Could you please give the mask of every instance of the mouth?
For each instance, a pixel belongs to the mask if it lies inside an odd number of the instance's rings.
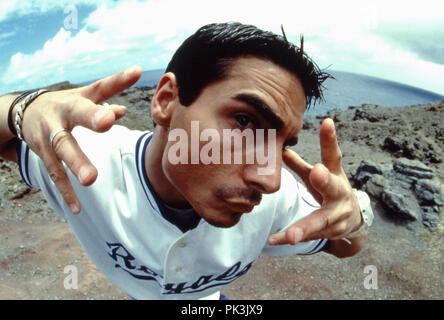
[[[225,201],[229,209],[234,212],[239,213],[247,213],[251,212],[254,208],[255,206],[259,204],[257,201],[257,203],[242,201]]]

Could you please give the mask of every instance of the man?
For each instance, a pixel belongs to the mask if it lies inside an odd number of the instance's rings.
[[[0,99],[1,156],[19,163],[24,181],[33,187],[41,189],[49,203],[68,222],[79,241],[92,260],[106,276],[123,290],[137,299],[176,299],[219,298],[219,290],[246,273],[260,254],[312,254],[322,250],[340,257],[351,256],[360,251],[365,241],[371,210],[366,196],[353,191],[341,166],[341,155],[332,120],[322,122],[320,133],[322,164],[310,165],[286,147],[297,142],[307,104],[321,97],[321,84],[328,76],[318,70],[302,50],[281,37],[247,25],[230,23],[205,25],[184,42],[175,54],[159,82],[152,100],[151,113],[156,126],[154,132],[132,131],[112,124],[125,114],[125,108],[117,105],[106,107],[97,104],[135,83],[141,74],[140,68],[133,68],[79,89],[48,93],[36,92],[14,105],[15,96],[7,96]],[[253,132],[254,144],[225,146],[223,137],[227,131],[232,139]],[[247,154],[256,153],[261,147],[270,161],[246,161]],[[313,197],[282,166],[283,162],[302,179]],[[242,161],[234,161],[236,151],[242,151]],[[204,161],[200,155],[226,161]],[[14,139],[14,130],[24,140]],[[208,153],[209,140],[214,148]],[[265,134],[261,144],[259,134]]]

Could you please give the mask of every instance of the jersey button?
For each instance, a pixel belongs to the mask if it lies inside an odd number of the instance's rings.
[[[181,242],[177,245],[181,248],[185,248],[187,244],[185,243],[187,242]]]
[[[182,271],[182,267],[177,267],[176,270],[176,272],[181,272]]]

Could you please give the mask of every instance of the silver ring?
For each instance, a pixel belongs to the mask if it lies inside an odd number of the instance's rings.
[[[51,132],[49,139],[50,145],[52,149],[53,147],[53,141],[56,135],[63,131],[68,131],[68,130],[62,127],[58,127],[60,128],[57,128]]]
[[[109,104],[105,102],[104,104],[103,102],[103,106],[108,110],[110,109],[110,105]]]

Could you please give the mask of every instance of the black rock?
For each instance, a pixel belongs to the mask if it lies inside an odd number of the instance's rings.
[[[410,159],[421,159],[422,155],[414,145],[409,141],[405,139],[394,137],[386,137],[383,143],[382,148],[392,153],[397,157],[404,157]]]
[[[441,191],[441,187],[440,184],[432,180],[425,179],[421,179],[416,182],[415,187],[415,193],[417,198],[420,205],[436,206],[441,207],[443,206],[444,202]]]
[[[381,166],[373,162],[364,160],[365,161],[362,161],[354,176],[354,180],[358,188],[360,188],[364,185],[371,179],[373,175],[377,174],[378,175],[382,175],[382,170]]]
[[[421,162],[417,160],[410,160],[403,158],[394,161],[393,167],[395,171],[402,174],[410,177],[415,180],[422,179],[431,179],[435,176],[432,169],[431,169]]]
[[[397,214],[401,217],[412,220],[420,220],[420,209],[418,205],[414,203],[408,195],[388,190],[383,190],[381,194],[381,199],[383,204],[392,212]]]
[[[353,119],[354,121],[359,120],[366,120],[370,122],[377,122],[381,119],[378,116],[371,114],[367,111],[364,109],[356,109]]]
[[[435,226],[439,221],[438,215],[442,212],[444,201],[440,183],[433,181],[435,175],[433,170],[418,160],[411,160],[402,158],[394,161],[392,167],[387,167],[368,161],[362,161],[354,174],[352,174],[351,179],[356,187],[365,191],[374,199],[382,204],[390,216],[395,216],[408,221],[415,221],[422,222],[427,227]]]
[[[371,196],[375,198],[379,199],[383,190],[385,186],[390,186],[390,181],[381,175],[374,174],[366,183],[365,186],[365,191]]]
[[[312,120],[306,119],[304,119],[303,122],[303,129],[306,130],[312,129],[314,126]]]
[[[391,152],[398,152],[398,151],[403,149],[404,145],[404,141],[390,137],[386,137],[385,141],[384,139],[383,149],[385,149]]]
[[[422,218],[423,218],[422,223],[423,221],[424,226],[431,228],[435,227],[440,223],[440,219],[439,216],[434,213],[433,213],[425,212],[427,213],[423,213]]]

